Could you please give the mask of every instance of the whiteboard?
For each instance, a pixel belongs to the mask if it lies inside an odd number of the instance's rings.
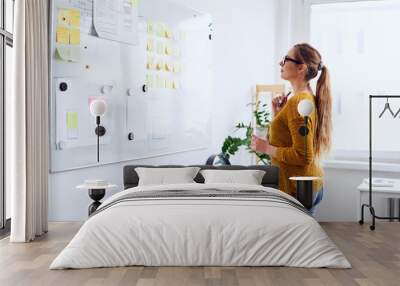
[[[109,0],[56,0],[52,2],[51,49],[51,90],[50,107],[51,173],[79,168],[207,148],[211,141],[210,135],[211,121],[210,112],[213,74],[212,65],[211,16],[175,3],[162,0],[114,0],[124,7],[133,8],[131,15],[137,15],[124,32],[119,33],[117,28],[107,29],[107,21],[93,20],[93,12],[96,7],[111,5]],[[97,142],[95,118],[89,113],[89,102],[96,98],[103,98],[107,104],[106,114],[101,117],[101,125],[105,127],[107,133],[100,138],[100,162],[97,162]],[[118,31],[110,36],[109,32]],[[103,35],[97,33],[103,29]],[[129,140],[130,133],[134,140]],[[103,16],[99,11],[97,17]],[[79,27],[73,26],[79,23]]]

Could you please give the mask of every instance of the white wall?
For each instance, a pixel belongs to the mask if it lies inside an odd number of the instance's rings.
[[[275,39],[276,45],[275,56],[279,62],[296,43],[307,42],[308,36],[308,17],[306,9],[304,9],[304,0],[279,0],[276,4],[276,11],[275,24],[276,28],[275,33]],[[280,78],[280,66],[274,65],[275,79],[278,82],[283,82]]]
[[[273,83],[276,78],[274,68],[277,64],[275,57],[275,0],[251,0],[243,1],[221,0],[173,0],[202,12],[211,14],[213,19],[214,31],[213,43],[214,47],[214,73],[215,77],[214,90],[214,106],[202,107],[212,109],[212,129],[209,134],[212,138],[211,147],[208,149],[123,163],[50,174],[49,203],[49,221],[77,221],[84,220],[87,216],[87,207],[91,203],[86,191],[76,190],[75,186],[81,183],[84,179],[93,178],[102,178],[117,184],[122,188],[122,165],[139,163],[152,164],[195,164],[204,163],[209,154],[219,152],[224,138],[234,130],[234,126],[239,120],[249,121],[251,117],[251,110],[245,106],[251,101],[252,87],[258,83]],[[236,156],[232,158],[232,162],[238,164],[250,164],[250,158],[246,152],[241,152]],[[107,196],[115,192],[107,193]]]

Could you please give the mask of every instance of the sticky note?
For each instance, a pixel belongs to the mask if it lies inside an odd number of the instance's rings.
[[[62,44],[69,44],[70,32],[68,28],[64,27],[58,26],[56,32],[56,42]]]
[[[59,60],[75,62],[79,62],[80,58],[80,49],[77,47],[57,47],[55,51],[55,58]]]
[[[174,80],[172,83],[172,88],[174,89],[178,89],[179,88],[179,84],[178,81]]]
[[[70,129],[77,129],[78,127],[78,113],[76,112],[67,112],[67,128]]]
[[[165,47],[165,54],[167,55],[171,55],[172,51],[172,50],[171,46],[167,45]]]
[[[169,39],[172,38],[172,34],[171,30],[167,29],[165,29],[165,37]]]
[[[147,76],[146,74],[146,81],[147,85],[149,88],[153,88],[154,86],[154,80],[153,76],[148,74]]]
[[[170,89],[173,88],[173,80],[169,79],[166,79],[166,88]]]
[[[80,30],[78,29],[71,29],[70,32],[70,36],[69,43],[72,45],[79,45],[80,43]]]
[[[59,60],[68,61],[70,58],[70,49],[65,47],[57,47],[55,51],[55,58]]]
[[[152,57],[148,57],[147,60],[146,68],[150,70],[154,69],[154,58]]]
[[[70,55],[69,60],[73,62],[79,62],[80,60],[80,48],[78,47],[71,47],[69,48],[70,52]]]
[[[80,27],[80,20],[81,16],[80,14],[80,10],[76,9],[70,9],[69,12],[69,16],[70,20],[69,24],[72,26],[76,27]]]
[[[172,70],[172,65],[169,63],[165,63],[165,71],[171,72]]]
[[[147,25],[147,32],[149,35],[153,35],[154,31],[154,24],[152,22],[148,22]]]
[[[174,47],[173,50],[173,52],[172,52],[175,57],[179,57],[180,55],[180,51],[178,47]]]
[[[154,43],[153,39],[148,39],[147,41],[146,50],[149,52],[153,52],[154,50]]]
[[[160,37],[164,37],[165,33],[164,26],[165,25],[161,23],[157,23],[156,26],[156,35]]]
[[[173,66],[173,72],[175,73],[179,73],[180,71],[180,67],[179,63],[175,63]]]
[[[158,61],[156,65],[156,69],[158,70],[162,70],[164,68],[164,64],[162,60],[158,60]]]
[[[69,9],[59,9],[58,12],[58,24],[65,25],[69,25],[70,23],[70,13]]]

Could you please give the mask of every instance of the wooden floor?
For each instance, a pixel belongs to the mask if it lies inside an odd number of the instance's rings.
[[[229,286],[240,285],[258,286],[265,285],[365,285],[400,285],[400,224],[380,222],[374,232],[369,230],[368,225],[360,226],[355,223],[325,223],[321,224],[332,239],[343,252],[352,264],[353,268],[348,270],[334,269],[312,269],[281,267],[132,267],[79,270],[48,270],[49,264],[73,236],[81,225],[76,223],[52,223],[48,234],[34,242],[27,244],[10,244],[7,238],[0,241],[0,286],[35,285],[66,285],[70,286],[81,285],[130,285],[143,286],[164,285],[168,286],[191,285],[225,285]]]

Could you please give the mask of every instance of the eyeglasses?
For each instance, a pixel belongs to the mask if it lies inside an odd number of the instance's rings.
[[[284,66],[287,61],[289,61],[293,62],[297,64],[303,64],[303,62],[299,61],[288,56],[285,56],[280,63],[281,66]]]

